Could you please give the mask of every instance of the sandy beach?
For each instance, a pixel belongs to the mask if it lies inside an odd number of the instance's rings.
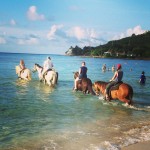
[[[121,149],[122,150],[149,150],[150,148],[150,141],[146,141],[146,142],[137,143],[132,145],[130,145]]]

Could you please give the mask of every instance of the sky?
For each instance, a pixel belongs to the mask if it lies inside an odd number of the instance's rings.
[[[130,35],[134,34],[138,35],[150,30],[150,0],[0,0],[0,52],[24,53],[51,54],[64,54],[71,46],[73,47],[78,46],[82,48],[85,46],[97,46],[102,45],[112,40],[117,40],[122,38],[132,36]]]

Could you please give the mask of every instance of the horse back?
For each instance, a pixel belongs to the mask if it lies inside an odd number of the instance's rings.
[[[82,84],[88,85],[92,86],[92,81],[88,78],[83,78],[81,81]]]
[[[123,83],[119,85],[118,89],[110,89],[109,94],[111,98],[112,96],[113,100],[114,98],[125,97],[131,100],[133,96],[133,89],[130,85],[126,83]]]
[[[128,92],[130,95],[133,95],[133,90],[132,86],[126,83],[122,83],[120,86],[124,89],[124,91]]]
[[[93,94],[91,95],[95,95],[95,94],[92,88],[92,81],[88,78],[83,78],[81,81],[81,83],[78,88],[84,92],[89,91],[87,92]]]

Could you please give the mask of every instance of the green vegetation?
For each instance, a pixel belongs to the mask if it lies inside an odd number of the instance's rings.
[[[74,55],[79,56],[77,55],[90,56],[106,57],[121,58],[150,58],[150,31],[148,31],[144,33],[145,34],[137,35],[133,34],[131,37],[127,37],[119,40],[110,41],[106,44],[95,47],[85,47],[82,49],[77,46],[74,48],[72,48],[72,54],[70,55]],[[66,53],[67,54],[68,50]]]

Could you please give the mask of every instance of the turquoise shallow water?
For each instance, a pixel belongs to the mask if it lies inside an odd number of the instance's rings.
[[[59,74],[58,85],[53,89],[39,82],[37,73],[32,73],[32,81],[29,82],[18,80],[15,71],[15,66],[18,65],[20,59],[24,59],[27,68],[32,69],[35,63],[43,64],[43,62],[48,55],[22,54],[18,54],[0,53],[0,132],[0,149],[20,149],[18,150],[27,149],[60,149],[64,150],[77,149],[117,149],[130,144],[144,140],[150,140],[150,84],[150,68],[149,70],[150,61],[141,60],[107,59],[63,56],[61,55],[50,55],[55,67]],[[92,81],[92,82],[100,80],[108,81],[112,77],[113,73],[110,71],[102,72],[101,68],[104,63],[110,68],[115,64],[120,63],[123,65],[124,75],[124,81],[130,84],[134,90],[134,95],[133,99],[134,103],[134,107],[130,108],[118,101],[114,101],[110,103],[103,102],[102,97],[100,97],[89,95],[84,95],[80,92],[72,92],[73,82],[73,72],[77,71],[82,61],[86,61],[88,69],[88,76]],[[142,86],[138,83],[139,77],[143,69],[146,73],[147,81],[146,85]]]

